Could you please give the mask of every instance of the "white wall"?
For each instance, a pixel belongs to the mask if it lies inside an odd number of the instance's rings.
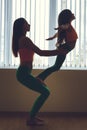
[[[46,102],[41,109],[41,111],[48,112],[87,112],[87,71],[82,71],[74,70],[61,70],[61,71],[53,73],[52,75],[47,78],[45,82],[49,86],[51,93],[51,94]],[[33,103],[38,95],[37,93],[28,89],[22,85],[17,81],[15,76],[16,70],[14,69],[1,69],[0,72],[0,111],[28,111],[30,110]],[[36,75],[42,71],[43,70],[33,70],[33,74]]]

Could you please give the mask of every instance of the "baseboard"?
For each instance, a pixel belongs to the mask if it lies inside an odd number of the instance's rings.
[[[43,115],[48,116],[87,116],[87,112],[39,112],[38,115],[45,116]],[[19,116],[25,116],[29,114],[29,112],[17,112],[19,111],[11,112],[13,111],[9,112],[11,111],[7,112],[9,111],[5,112],[7,111],[1,111],[0,114],[0,116],[16,116],[14,115]]]

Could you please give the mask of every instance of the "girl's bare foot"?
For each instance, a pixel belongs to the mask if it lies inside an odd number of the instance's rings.
[[[43,80],[38,77],[35,78],[40,81],[43,85],[46,85]]]

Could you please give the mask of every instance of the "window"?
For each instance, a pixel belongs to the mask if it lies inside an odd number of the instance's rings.
[[[12,31],[13,23],[16,18],[23,17],[31,24],[31,31],[27,34],[32,40],[36,45],[42,49],[51,50],[51,49],[55,49],[55,46],[56,40],[50,41],[49,42],[45,40],[47,38],[55,33],[55,32],[54,28],[57,27],[57,21],[58,15],[62,9],[63,9],[67,8],[72,10],[76,17],[76,20],[73,21],[73,26],[75,27],[78,34],[78,40],[75,49],[68,54],[64,63],[61,69],[87,69],[87,22],[87,0],[78,0],[80,1],[74,0],[0,0],[0,68],[14,68],[18,66],[19,64],[19,59],[14,57],[12,54],[11,45]],[[56,57],[41,57],[36,54],[35,53],[33,65],[34,67],[39,69],[42,68],[46,68],[54,64],[55,60]]]

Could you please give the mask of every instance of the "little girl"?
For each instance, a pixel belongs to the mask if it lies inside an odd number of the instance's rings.
[[[51,40],[55,38],[57,38],[57,42],[56,45],[58,50],[63,50],[64,52],[64,50],[68,52],[70,52],[73,48],[74,50],[74,48],[76,44],[77,38],[78,38],[77,34],[75,30],[71,24],[71,23],[75,18],[74,14],[68,9],[64,9],[66,10],[61,11],[58,18],[58,28],[54,28],[59,31],[51,37],[46,40]],[[37,76],[37,78],[42,79],[40,80],[45,80],[50,74],[58,70],[59,70],[63,63],[66,57],[66,54],[58,54],[58,56],[57,57],[54,65],[48,68]]]

